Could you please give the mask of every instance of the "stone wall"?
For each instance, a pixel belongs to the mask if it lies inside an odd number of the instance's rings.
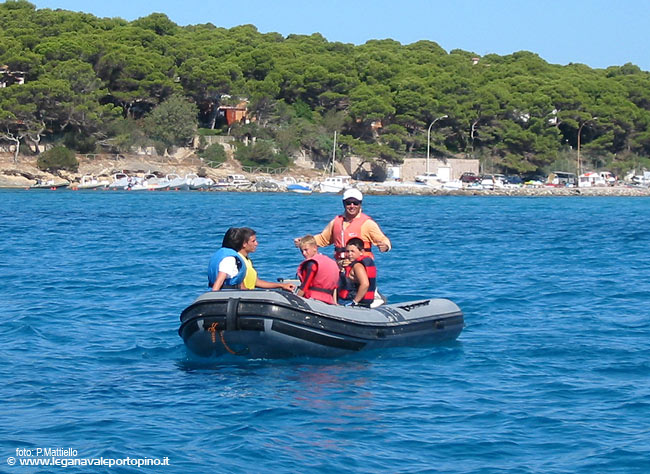
[[[436,174],[441,175],[440,168],[449,168],[449,176],[450,180],[454,180],[459,179],[462,174],[466,172],[472,172],[479,175],[479,160],[473,159],[451,159],[443,160],[430,158],[429,163],[429,171]],[[406,158],[401,166],[401,177],[403,181],[413,181],[417,175],[422,174],[426,172],[426,158]]]
[[[224,149],[228,158],[232,160],[235,150],[235,139],[233,136],[213,135],[206,135],[202,137],[206,147],[215,144],[220,144]],[[192,146],[194,150],[198,150],[200,148],[201,138],[197,134],[192,142]]]
[[[429,171],[441,175],[440,168],[449,168],[449,180],[459,179],[462,174],[466,172],[472,172],[479,175],[479,160],[473,159],[450,159],[442,160],[435,158],[429,158]],[[416,175],[426,173],[426,158],[405,158],[401,165],[394,165],[400,168],[400,178],[404,181],[414,181]],[[352,174],[358,167],[362,161],[361,157],[353,156],[344,157],[343,164],[348,174]],[[370,171],[370,166],[367,162],[363,167]]]
[[[294,162],[297,166],[305,168],[316,169],[317,167],[316,163],[306,154],[304,150],[301,150],[300,152],[293,156]]]
[[[208,135],[202,137],[203,138],[207,146],[211,145],[215,143],[219,143],[223,145],[231,145],[235,142],[235,138],[232,136]],[[195,148],[198,148],[200,139],[198,136],[196,136],[193,144]]]

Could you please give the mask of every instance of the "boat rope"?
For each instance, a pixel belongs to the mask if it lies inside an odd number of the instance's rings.
[[[218,323],[214,322],[213,322],[211,326],[208,329],[208,330],[211,334],[211,341],[214,345],[216,342],[216,335],[217,327]]]
[[[219,335],[222,343],[225,348],[228,352],[232,354],[236,354],[236,352],[231,349],[227,344],[224,338],[223,333],[225,331],[219,331]]]
[[[248,353],[248,348],[238,352],[231,349],[227,344],[223,335],[224,331],[222,330],[223,331],[219,331],[220,338],[222,343],[225,348],[230,354],[237,355],[242,355]]]
[[[207,329],[211,334],[211,342],[216,345],[216,334],[218,331],[221,342],[226,350],[231,354],[236,355],[243,355],[248,353],[248,348],[238,352],[231,349],[226,342],[224,336],[224,330],[218,330],[218,322],[213,322]]]

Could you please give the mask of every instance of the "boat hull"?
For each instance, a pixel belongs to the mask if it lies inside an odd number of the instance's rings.
[[[287,186],[287,191],[302,194],[312,194],[313,191],[311,187],[303,185],[293,184],[291,184]]]
[[[443,299],[422,300],[384,306],[373,309],[329,305],[319,301],[305,299],[286,292],[270,290],[225,290],[203,294],[182,312],[179,333],[191,354],[200,358],[210,358],[230,354],[251,358],[283,358],[303,356],[332,358],[365,350],[402,346],[428,345],[456,339],[462,330],[464,323],[462,311],[453,302]]]
[[[63,189],[67,187],[68,187],[68,183],[60,183],[56,184],[37,184],[30,186],[30,189],[45,189],[50,190]]]
[[[177,184],[171,183],[168,187],[169,190],[178,191],[186,191],[190,190],[190,185],[187,183]]]
[[[325,185],[321,183],[319,188],[319,192],[322,193],[335,194],[339,194],[343,192],[344,187],[339,186]]]
[[[81,184],[77,186],[76,187],[77,190],[86,190],[103,189],[107,188],[108,184],[104,183],[93,183],[89,184]]]

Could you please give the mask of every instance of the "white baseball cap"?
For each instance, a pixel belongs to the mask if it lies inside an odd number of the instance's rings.
[[[350,198],[357,199],[358,201],[362,201],[363,200],[363,196],[361,192],[357,189],[355,188],[351,188],[346,190],[343,194],[343,201],[344,201]]]

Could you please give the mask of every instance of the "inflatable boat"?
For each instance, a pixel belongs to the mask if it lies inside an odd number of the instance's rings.
[[[464,325],[463,314],[457,305],[447,299],[429,299],[384,305],[377,308],[349,307],[330,305],[316,300],[308,299],[280,290],[223,290],[204,293],[182,312],[179,333],[191,354],[203,358],[232,354],[253,358],[282,358],[298,356],[325,357],[337,357],[363,350],[399,346],[427,345],[456,339]]]

